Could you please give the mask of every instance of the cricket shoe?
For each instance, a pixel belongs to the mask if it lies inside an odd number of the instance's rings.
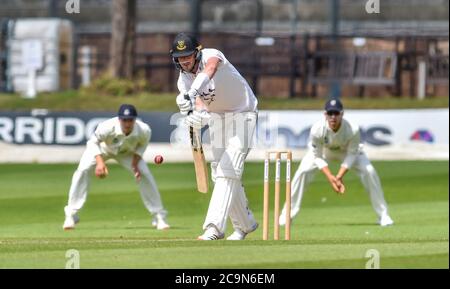
[[[285,226],[286,222],[286,216],[283,214],[282,213],[279,217],[279,225],[281,226]]]
[[[196,239],[201,240],[217,240],[222,239],[224,238],[224,234],[219,232],[218,231],[215,227],[216,226],[209,226],[205,231],[203,235],[197,237],[199,238]]]
[[[75,226],[79,221],[80,220],[78,216],[75,211],[70,211],[67,206],[64,208],[65,214],[65,220],[63,226],[63,230],[70,230],[75,228]]]
[[[258,228],[258,223],[255,223],[255,224],[249,232],[244,232],[239,229],[235,229],[235,230],[228,238],[227,236],[227,240],[244,240],[246,236],[250,233],[254,231]]]
[[[155,226],[157,230],[165,230],[170,228],[170,226],[167,222],[165,218],[165,217],[160,214],[156,214],[153,218],[152,221],[152,225],[154,228]]]
[[[281,226],[285,226],[286,224],[286,216],[284,211],[280,214],[279,219],[279,225]],[[292,218],[293,220],[292,212],[291,214],[291,224],[292,222]]]
[[[394,224],[394,222],[389,215],[385,214],[383,214],[380,218],[378,222],[380,226],[385,227],[385,226],[389,226]]]

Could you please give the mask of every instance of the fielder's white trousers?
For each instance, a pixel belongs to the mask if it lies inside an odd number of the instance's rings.
[[[69,191],[68,208],[71,212],[76,212],[82,208],[86,200],[89,188],[90,180],[96,165],[95,155],[88,149],[86,149],[81,158],[78,168],[73,174],[71,186]],[[148,211],[152,214],[160,214],[164,216],[168,213],[164,210],[159,192],[155,181],[144,160],[142,158],[138,163],[138,167],[141,173],[141,179],[139,183],[140,194],[144,204]],[[133,174],[132,165],[131,167],[133,156],[131,155],[123,155],[116,156],[102,155],[103,160],[114,159],[125,168]]]
[[[367,157],[365,153],[361,152],[350,169],[354,170],[359,177],[366,191],[369,195],[372,206],[376,214],[380,217],[383,215],[388,213],[387,210],[388,210],[380,180],[376,171]],[[302,160],[298,169],[296,172],[291,185],[291,194],[292,198],[291,205],[291,218],[294,218],[299,213],[303,194],[313,179],[316,171],[318,169],[314,162],[314,156],[312,152],[308,152]],[[286,205],[283,207],[282,216],[285,216]],[[343,156],[335,158],[338,160],[342,161]]]
[[[229,217],[234,228],[246,233],[253,231],[256,227],[256,223],[253,214],[249,208],[244,188],[241,181],[245,159],[251,147],[253,135],[256,127],[257,115],[256,111],[243,113],[228,114],[223,117],[219,117],[215,116],[209,124],[210,136],[213,156],[214,160],[211,164],[212,178],[214,186],[206,218],[203,226],[203,230],[212,225],[222,233],[226,231],[227,219]]]

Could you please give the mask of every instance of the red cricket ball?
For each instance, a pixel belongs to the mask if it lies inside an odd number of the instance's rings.
[[[161,155],[157,155],[156,157],[155,155],[154,162],[157,164],[161,164],[163,161],[163,157]]]

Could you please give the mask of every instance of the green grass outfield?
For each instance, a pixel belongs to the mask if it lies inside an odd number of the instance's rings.
[[[1,110],[10,111],[15,111],[28,110],[36,108],[44,108],[55,111],[116,111],[120,104],[125,103],[130,103],[136,106],[139,111],[166,111],[171,112],[178,111],[175,101],[176,93],[142,93],[134,95],[121,97],[101,94],[94,94],[76,90],[63,91],[63,92],[39,94],[35,99],[25,99],[16,94],[10,94],[0,93],[0,106]],[[449,108],[449,96],[443,96],[441,97],[430,97],[423,100],[418,100],[415,98],[404,97],[400,98],[393,97],[371,98],[353,98],[343,97],[344,104],[347,109],[400,109]],[[312,110],[323,109],[325,99],[319,98],[315,99],[311,98],[293,98],[291,99],[281,98],[259,97],[259,102],[258,107],[262,110]]]
[[[196,192],[192,163],[150,165],[161,191],[165,205],[169,211],[170,231],[158,231],[150,227],[150,217],[144,208],[132,176],[117,165],[110,165],[110,176],[104,180],[93,179],[87,203],[80,215],[81,221],[74,231],[64,232],[61,228],[64,218],[63,209],[75,164],[53,165],[28,164],[24,165],[0,164],[0,268],[64,268],[67,262],[66,251],[73,248],[80,252],[80,268],[308,268],[364,268],[369,259],[364,256],[369,249],[379,250],[381,268],[449,268],[449,240],[448,161],[384,161],[374,163],[380,175],[392,216],[396,223],[391,227],[382,228],[375,224],[376,218],[361,184],[354,174],[350,173],[346,178],[347,191],[345,196],[340,197],[333,193],[323,177],[319,174],[305,196],[301,213],[293,222],[292,241],[261,241],[261,227],[244,241],[214,241],[208,242],[195,240],[200,233],[210,196]],[[247,163],[244,177],[250,205],[260,223],[262,218],[262,163]],[[232,227],[228,226],[227,236],[231,233]]]

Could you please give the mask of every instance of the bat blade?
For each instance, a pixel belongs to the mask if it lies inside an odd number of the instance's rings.
[[[202,193],[208,193],[208,170],[203,149],[200,137],[200,131],[195,130],[190,126],[190,134],[192,150],[196,177],[197,186],[197,190]]]

